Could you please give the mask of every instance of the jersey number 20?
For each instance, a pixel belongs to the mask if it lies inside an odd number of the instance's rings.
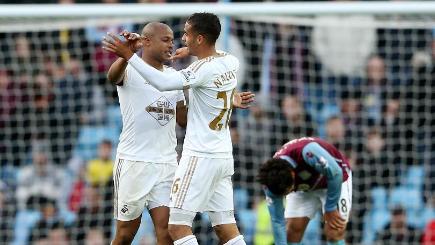
[[[233,107],[233,99],[235,91],[235,89],[233,89],[230,96],[229,101],[226,91],[221,91],[217,93],[217,99],[222,99],[224,103],[224,108],[220,111],[219,115],[212,120],[209,124],[209,128],[213,130],[219,131],[222,130],[224,123],[222,122],[221,122],[226,112],[227,114],[225,122],[225,129],[228,126],[231,114]],[[227,105],[230,104],[230,106]]]

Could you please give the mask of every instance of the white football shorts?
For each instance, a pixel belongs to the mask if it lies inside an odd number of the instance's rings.
[[[326,200],[326,189],[322,189],[318,190],[303,192],[293,192],[287,195],[286,199],[285,218],[307,217],[313,219],[318,211],[322,210],[322,213],[324,213],[324,207]],[[352,175],[349,171],[349,176],[347,180],[342,183],[341,194],[337,206],[338,211],[345,220],[348,221],[351,209],[352,203]]]
[[[170,203],[170,207],[195,212],[213,211],[217,212],[234,210],[233,199],[233,189],[231,177],[234,173],[234,163],[233,158],[208,158],[183,155],[180,160],[179,165],[176,171],[171,193]]]
[[[121,159],[117,159],[115,163],[113,171],[114,189],[114,218],[121,221],[128,221],[136,219],[141,215],[145,208],[151,209],[162,206],[168,206],[172,181],[177,167],[176,163],[156,163],[133,161]]]

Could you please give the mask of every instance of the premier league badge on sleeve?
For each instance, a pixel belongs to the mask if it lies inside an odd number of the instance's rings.
[[[181,72],[185,78],[187,82],[189,82],[194,79],[195,79],[195,75],[192,71],[188,70],[185,70],[181,71]]]

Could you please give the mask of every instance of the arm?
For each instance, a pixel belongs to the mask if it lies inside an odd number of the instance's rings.
[[[127,60],[126,60],[122,58],[118,58],[111,66],[108,71],[107,78],[111,83],[115,85],[122,86],[122,80],[124,79],[124,75],[127,64]],[[136,33],[129,32],[125,30],[120,34],[127,40],[127,44],[132,52],[137,52],[142,46],[141,42],[140,41],[140,35]]]
[[[287,243],[286,226],[286,222],[284,216],[284,208],[283,197],[277,196],[272,193],[267,189],[265,189],[266,200],[271,218],[272,223],[272,227],[274,239],[274,243],[277,245],[286,245]]]
[[[107,78],[109,81],[110,82],[115,85],[122,86],[123,82],[122,81],[124,77],[125,71],[126,68],[128,64],[126,60],[122,58],[119,58],[111,65],[107,74]]]
[[[140,58],[135,54],[128,59],[128,63],[146,80],[154,87],[160,91],[177,90],[181,90],[184,88],[183,79],[183,75],[179,72],[169,73],[171,74],[164,73],[147,64]]]
[[[184,78],[181,72],[177,72],[169,74],[164,73],[147,64],[131,50],[127,44],[122,42],[116,35],[110,33],[108,38],[105,37],[103,41],[103,49],[116,54],[120,57],[124,58],[138,73],[154,87],[160,91],[177,90],[181,90],[184,86],[183,82]]]
[[[315,142],[311,142],[304,147],[303,152],[303,158],[309,165],[313,167],[322,174],[326,176],[327,180],[327,194],[325,206],[325,212],[333,211],[337,209],[337,205],[341,192],[342,178],[342,171],[341,169],[333,157],[323,148],[319,144]]]

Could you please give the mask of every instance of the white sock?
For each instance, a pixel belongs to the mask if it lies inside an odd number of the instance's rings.
[[[174,245],[198,245],[198,243],[196,237],[193,235],[189,235],[187,236],[182,238],[175,241],[174,240]]]
[[[242,235],[240,235],[230,240],[223,245],[246,245],[246,244]]]

